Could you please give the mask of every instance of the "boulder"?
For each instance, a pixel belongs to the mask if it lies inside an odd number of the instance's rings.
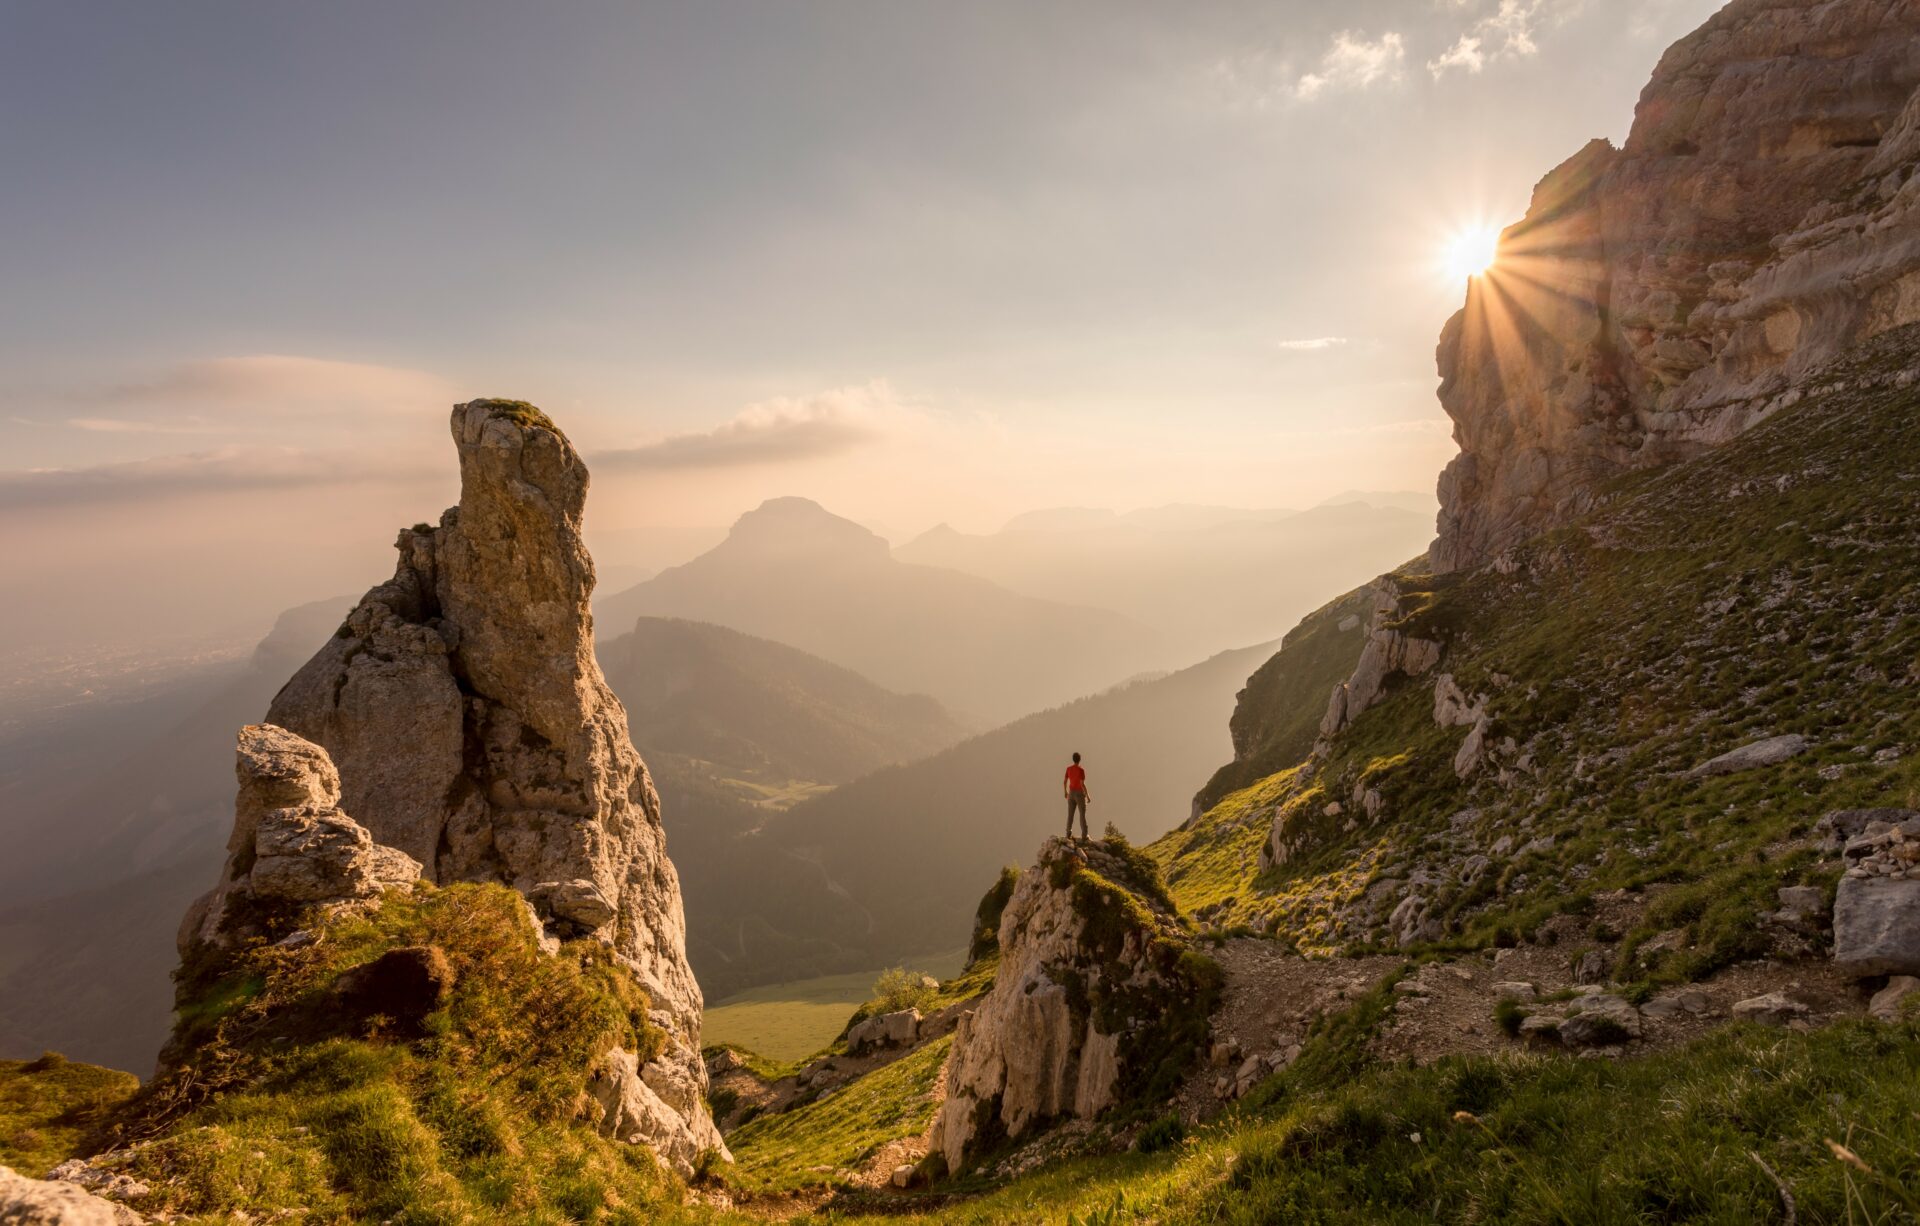
[[[1866,833],[1870,827],[1889,828],[1920,817],[1920,811],[1891,808],[1876,808],[1832,811],[1824,815],[1815,826],[1814,833],[1820,837],[1822,849],[1830,851],[1839,850],[1853,839]]]
[[[1874,994],[1869,1003],[1868,1014],[1879,1020],[1890,1022],[1898,1021],[1915,1007],[1920,1007],[1920,978],[1909,975],[1897,975],[1891,977],[1885,987]]]
[[[1771,993],[1737,1002],[1732,1006],[1731,1013],[1734,1019],[1769,1025],[1782,1026],[1808,1018],[1812,1012],[1808,1006],[1781,993]]]
[[[1703,762],[1687,772],[1689,778],[1707,778],[1752,769],[1776,765],[1804,752],[1812,743],[1801,734],[1787,734],[1755,741]]]
[[[1836,970],[1855,979],[1883,975],[1920,975],[1920,880],[1846,876],[1840,881],[1833,913],[1833,959]]]
[[[1683,1014],[1693,1016],[1704,1016],[1711,1012],[1711,1001],[1705,993],[1697,989],[1683,989],[1654,997],[1641,1007],[1644,1016],[1663,1019],[1677,1017]]]
[[[97,1196],[71,1181],[30,1179],[0,1165],[0,1222],[12,1226],[138,1226],[148,1220],[127,1207]]]
[[[618,910],[595,881],[582,878],[564,882],[548,882],[537,884],[527,892],[527,897],[537,910],[566,925],[590,933],[601,929],[618,917]]]
[[[1529,1002],[1535,1000],[1537,993],[1533,983],[1514,981],[1492,983],[1492,990],[1497,999],[1510,1000],[1521,1002]]]
[[[849,1029],[846,1038],[847,1050],[853,1054],[858,1054],[870,1048],[908,1046],[917,1040],[922,1017],[917,1007],[866,1018]]]
[[[1558,1037],[1565,1046],[1576,1048],[1618,1044],[1642,1036],[1641,1012],[1624,998],[1598,993],[1570,1003],[1568,1014],[1558,1027]]]

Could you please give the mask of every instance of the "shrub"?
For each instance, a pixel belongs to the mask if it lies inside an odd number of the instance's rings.
[[[1018,880],[1020,868],[1008,865],[1001,872],[997,880],[981,899],[976,911],[974,930],[968,953],[968,967],[973,966],[982,958],[998,949],[998,927]]]
[[[876,980],[873,989],[875,1000],[874,1013],[891,1013],[913,1008],[928,1009],[938,994],[937,986],[929,983],[926,975],[900,967],[886,969]]]
[[[1171,1149],[1185,1140],[1187,1133],[1185,1126],[1177,1112],[1168,1112],[1150,1123],[1140,1132],[1134,1147],[1141,1153],[1149,1154]]]
[[[1517,1000],[1507,997],[1499,1000],[1494,1007],[1494,1019],[1501,1031],[1511,1037],[1518,1037],[1522,1023],[1527,1016],[1527,1012]]]

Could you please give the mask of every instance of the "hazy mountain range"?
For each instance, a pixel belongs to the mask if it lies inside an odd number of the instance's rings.
[[[694,854],[668,815],[669,846],[682,875],[690,918],[689,954],[711,996],[754,984],[862,969],[952,946],[999,867],[1026,858],[1037,840],[1062,828],[1065,815],[1060,776],[1072,751],[1084,753],[1093,800],[1090,817],[1095,834],[1110,822],[1133,838],[1151,838],[1188,818],[1194,786],[1232,754],[1226,723],[1248,674],[1272,653],[1266,645],[1229,652],[1171,675],[1136,681],[1014,722],[915,763],[878,771],[767,820],[756,832],[731,839],[721,854]],[[721,900],[726,922],[706,901]]]
[[[896,549],[898,559],[977,574],[1020,592],[1114,609],[1164,635],[1179,659],[1193,660],[1225,648],[1276,638],[1325,598],[1326,591],[1344,589],[1423,549],[1432,535],[1433,512],[1413,509],[1423,496],[1352,493],[1307,511],[1247,511],[1215,507],[1170,507],[1126,514],[1066,508],[1020,516],[994,535],[970,535],[942,526]]]
[[[741,517],[721,546],[598,604],[597,619],[608,627],[629,625],[640,616],[678,617],[710,622],[788,644],[855,670],[891,690],[932,695],[963,718],[993,724],[1094,691],[1126,676],[1170,663],[1164,639],[1136,621],[1083,602],[1068,603],[1025,595],[971,574],[896,560],[883,538],[804,499],[781,497]]]

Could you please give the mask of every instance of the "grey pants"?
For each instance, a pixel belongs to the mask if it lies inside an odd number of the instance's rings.
[[[1078,813],[1080,824],[1080,833],[1083,838],[1088,837],[1087,818],[1087,796],[1085,792],[1071,791],[1068,795],[1068,808],[1066,833],[1068,837],[1072,837],[1074,816]]]

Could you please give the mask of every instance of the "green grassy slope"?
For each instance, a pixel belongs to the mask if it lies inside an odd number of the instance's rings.
[[[1447,643],[1442,665],[1469,693],[1490,695],[1492,759],[1464,783],[1452,765],[1466,730],[1433,723],[1433,677],[1404,679],[1339,738],[1315,772],[1269,776],[1155,847],[1178,896],[1191,908],[1221,901],[1224,922],[1269,921],[1303,945],[1355,948],[1386,939],[1381,916],[1352,905],[1368,882],[1431,873],[1446,879],[1431,891],[1450,944],[1481,945],[1523,936],[1556,912],[1582,909],[1596,891],[1675,882],[1623,946],[1627,975],[1692,977],[1761,951],[1755,917],[1785,883],[1829,884],[1798,840],[1830,809],[1920,803],[1920,498],[1920,389],[1892,387],[1889,377],[1912,366],[1920,330],[1904,329],[1860,354],[1839,388],[1814,395],[1711,454],[1620,482],[1603,509],[1522,549],[1514,567],[1435,581],[1408,574],[1403,630]],[[1780,766],[1701,780],[1684,771],[1762,735],[1808,735],[1814,748]],[[1300,849],[1284,866],[1256,879],[1252,862],[1275,811]],[[1532,852],[1503,855],[1472,885],[1458,880],[1452,867],[1505,837]],[[1378,790],[1384,804],[1376,821],[1354,815],[1354,787]],[[1646,937],[1678,927],[1687,938],[1662,954],[1640,953]],[[1329,800],[1348,802],[1342,815],[1323,814]]]
[[[87,1136],[99,1129],[138,1090],[138,1079],[130,1074],[68,1060],[50,1052],[33,1061],[0,1061],[0,1163],[32,1178],[42,1178],[51,1167],[75,1154]]]
[[[838,1184],[889,1142],[920,1135],[931,1122],[936,1105],[933,1094],[953,1039],[947,1036],[830,1094],[785,1113],[756,1117],[727,1138],[737,1163],[721,1175],[730,1186],[759,1194]]]
[[[878,969],[759,987],[708,1005],[703,1016],[703,1042],[712,1045],[729,1045],[784,1063],[802,1060],[827,1048],[846,1027],[849,1016],[871,998]],[[944,980],[960,974],[965,953],[957,950],[935,957],[910,960],[909,968]]]
[[[1920,1211],[1920,1027],[1851,1022],[1806,1035],[1738,1026],[1659,1057],[1617,1062],[1538,1057],[1446,1060],[1430,1067],[1355,1070],[1341,1055],[1355,1036],[1329,1034],[1311,1046],[1306,1059],[1260,1088],[1249,1101],[1166,1152],[1081,1158],[1057,1164],[986,1195],[952,1204],[926,1197],[924,1218],[960,1226],[1122,1223],[1199,1224],[1476,1222],[1627,1225],[1648,1222],[1908,1222]],[[1783,1210],[1782,1187],[1794,1200],[1796,1218]]]
[[[644,1053],[659,1036],[646,1019],[647,997],[599,945],[577,941],[552,958],[539,954],[520,899],[502,886],[418,886],[412,894],[392,893],[370,914],[320,920],[317,941],[300,947],[268,945],[184,968],[177,1040],[184,1055],[176,1070],[152,1083],[94,1142],[145,1142],[120,1156],[116,1167],[153,1187],[136,1207],[196,1222],[296,1209],[315,1222],[447,1223],[683,1220],[677,1187],[643,1148],[614,1144],[593,1132],[582,1091],[594,1062],[615,1042]],[[454,977],[451,993],[412,1037],[393,1018],[358,1018],[342,1005],[335,986],[342,973],[393,948],[424,945],[440,948]]]

